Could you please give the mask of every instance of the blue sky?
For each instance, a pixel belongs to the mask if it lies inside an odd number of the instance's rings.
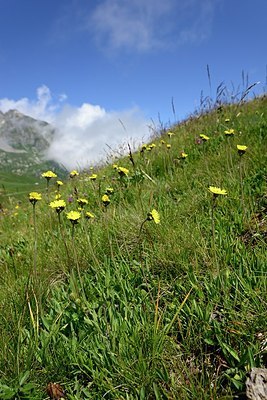
[[[0,0],[0,110],[6,111],[10,108],[16,108],[34,117],[44,119],[56,125],[60,133],[54,147],[51,152],[57,153],[61,142],[61,161],[67,158],[74,164],[78,162],[73,155],[85,159],[89,162],[102,153],[106,143],[113,145],[120,143],[126,135],[141,140],[147,135],[148,127],[152,120],[157,124],[159,115],[163,123],[173,122],[172,99],[178,121],[193,112],[198,105],[201,91],[206,95],[211,94],[206,70],[209,64],[213,97],[218,85],[223,81],[231,91],[236,91],[240,83],[242,89],[242,70],[248,78],[250,83],[261,81],[255,88],[255,93],[262,93],[266,84],[267,0],[92,0]]]

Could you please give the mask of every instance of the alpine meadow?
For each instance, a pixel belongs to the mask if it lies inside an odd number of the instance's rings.
[[[109,162],[82,170],[73,170],[65,177],[55,168],[42,171],[38,177],[40,184],[36,186],[32,177],[17,178],[18,184],[5,173],[6,186],[13,190],[0,192],[0,399],[104,399],[108,400],[245,399],[246,377],[253,367],[267,367],[267,248],[266,244],[267,232],[267,99],[266,94],[245,102],[245,94],[240,100],[205,107],[182,122],[155,131],[151,140],[135,151],[128,146],[128,155],[111,154]]]

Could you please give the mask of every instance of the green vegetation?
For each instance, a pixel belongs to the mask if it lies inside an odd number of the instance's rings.
[[[46,387],[50,382],[59,384],[66,390],[68,399],[208,399],[227,399],[240,398],[244,395],[246,373],[254,366],[267,366],[266,323],[267,301],[267,253],[266,249],[267,223],[266,153],[267,147],[267,97],[262,97],[246,103],[226,105],[188,120],[154,137],[151,143],[125,158],[113,160],[113,165],[77,174],[73,171],[70,177],[59,186],[48,173],[41,198],[36,192],[24,197],[18,206],[16,197],[3,197],[0,232],[0,305],[0,399],[46,399]],[[55,194],[61,194],[60,203],[55,200]],[[33,185],[30,192],[39,191]]]

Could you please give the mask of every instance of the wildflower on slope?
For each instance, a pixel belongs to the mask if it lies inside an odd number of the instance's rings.
[[[147,150],[147,145],[145,144],[143,144],[140,150],[140,153],[144,153],[145,150]]]
[[[91,174],[93,175],[89,176],[89,179],[93,181],[95,181],[97,178],[97,174]]]
[[[247,150],[247,146],[243,145],[237,145],[238,154],[241,156],[244,154],[245,154],[246,150]]]
[[[120,176],[122,177],[124,176],[128,176],[129,172],[130,171],[126,168],[122,167],[118,167],[117,170]]]
[[[88,200],[84,198],[78,198],[77,201],[81,208],[85,207],[84,206],[88,204]]]
[[[169,131],[167,134],[169,137],[170,138],[175,134],[173,132]]]
[[[36,202],[41,200],[42,199],[42,195],[40,193],[34,192],[30,192],[29,195],[29,200],[34,206],[36,203]]]
[[[86,212],[85,217],[87,220],[94,219],[95,217],[95,215],[89,212]]]
[[[168,149],[172,148],[171,147],[171,144],[168,144],[167,142],[166,147]]]
[[[110,204],[110,200],[108,196],[109,195],[104,194],[102,197],[102,201],[104,206],[106,207]]]
[[[114,189],[112,187],[108,187],[107,189],[106,187],[105,193],[106,195],[110,195],[114,193]]]
[[[79,172],[76,170],[72,170],[69,175],[70,177],[71,178],[75,178],[73,177],[79,176]]]
[[[226,123],[230,122],[230,118],[226,118],[225,121]]]
[[[50,202],[49,206],[54,209],[55,209],[58,214],[62,212],[65,209],[66,205],[65,201],[63,200],[56,200],[51,202]]]
[[[47,171],[41,174],[41,176],[47,179],[48,181],[52,178],[56,178],[57,176],[54,172],[49,170],[50,171]]]
[[[224,132],[226,136],[233,136],[235,134],[235,130],[233,129],[228,129],[230,130],[225,130]]]
[[[57,190],[59,191],[61,186],[63,185],[63,182],[61,180],[57,180],[56,182],[57,186]]]
[[[114,170],[117,170],[118,169],[118,165],[117,164],[113,164],[113,166],[112,166]]]
[[[209,190],[212,194],[213,192],[214,197],[216,197],[220,195],[227,195],[227,191],[224,189],[222,189],[218,187],[209,186]]]
[[[68,220],[70,220],[73,225],[78,223],[78,221],[81,217],[81,213],[77,211],[71,211],[66,214],[68,215],[66,215]]]
[[[210,138],[204,134],[201,134],[199,135],[202,140],[204,141],[208,141]]]
[[[186,159],[188,156],[188,154],[184,152],[181,152],[180,158],[182,159]]]
[[[147,217],[147,221],[152,221],[152,220],[157,224],[161,223],[160,222],[160,216],[157,210],[153,209],[152,211],[148,213]]]

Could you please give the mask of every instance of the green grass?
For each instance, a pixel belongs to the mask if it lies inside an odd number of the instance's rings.
[[[0,399],[47,399],[45,388],[49,382],[59,383],[67,392],[68,399],[231,399],[244,397],[246,373],[254,366],[267,367],[266,329],[267,293],[266,267],[267,207],[266,169],[267,131],[267,98],[263,97],[240,105],[232,104],[188,120],[170,129],[175,134],[169,138],[166,131],[154,138],[155,148],[129,156],[113,161],[129,170],[128,176],[121,177],[111,164],[96,170],[97,180],[90,180],[91,170],[65,181],[59,192],[68,205],[60,216],[47,204],[54,199],[56,187],[51,179],[48,192],[42,190],[42,200],[35,204],[36,220],[26,192],[18,209],[16,197],[2,196],[0,260],[0,377]],[[78,210],[78,197],[88,199],[75,226],[66,218],[66,211]],[[209,186],[221,187],[227,191],[228,196],[218,196],[215,202]],[[160,215],[160,225],[147,220],[147,214],[156,208]],[[113,187],[109,205],[105,207],[101,199],[107,187]],[[237,143],[248,146],[247,152],[240,157],[236,148]],[[227,138],[224,132],[233,128],[236,134]],[[198,141],[201,133],[211,138],[206,142]],[[36,191],[36,187],[25,182],[25,190]],[[89,220],[85,218],[86,211],[92,212],[96,217]],[[181,159],[181,151],[188,154],[187,159]]]
[[[25,176],[18,177],[18,176],[9,172],[0,172],[0,199],[4,204],[4,198],[10,195],[15,196],[16,194],[17,199],[23,198],[27,195],[30,190],[31,192],[36,185],[37,190],[41,189],[42,191],[45,187],[44,183],[39,177]]]

